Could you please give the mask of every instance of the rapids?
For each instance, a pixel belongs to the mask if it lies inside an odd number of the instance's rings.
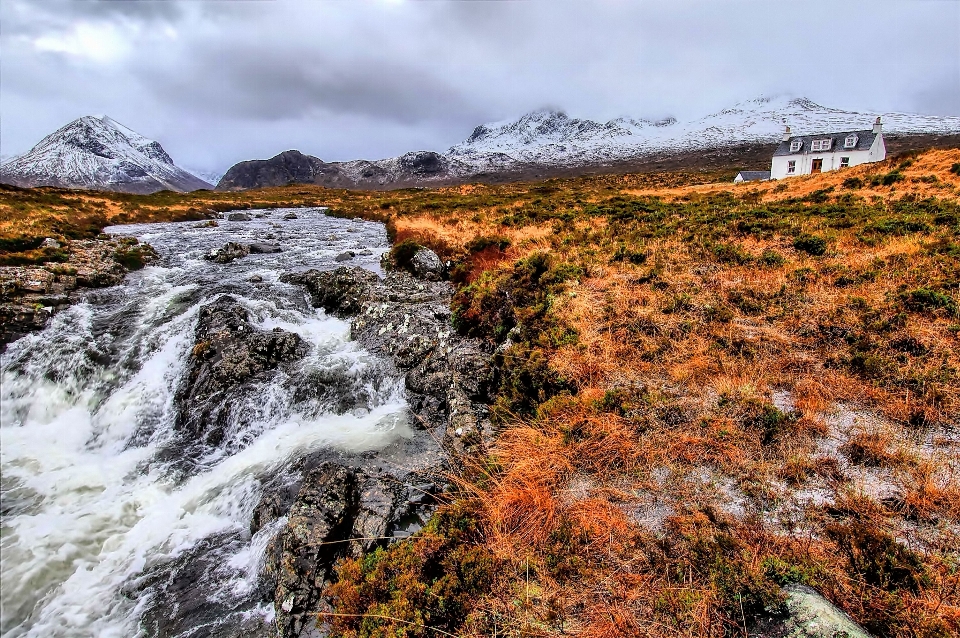
[[[222,607],[269,620],[274,610],[255,596],[258,568],[274,524],[251,536],[248,524],[265,482],[308,453],[329,449],[351,454],[381,450],[410,437],[403,385],[384,363],[349,340],[349,324],[310,307],[301,288],[279,282],[282,272],[307,268],[333,268],[344,251],[357,253],[348,263],[377,271],[380,256],[389,248],[382,224],[327,218],[321,209],[296,209],[297,219],[283,219],[291,210],[247,211],[254,219],[201,228],[193,222],[115,226],[104,232],[134,236],[151,244],[162,256],[158,263],[129,275],[121,286],[87,293],[83,301],[56,315],[46,329],[9,345],[0,370],[0,461],[2,465],[2,612],[0,636],[124,637],[144,635],[139,621],[152,603],[146,575],[196,550],[202,541],[212,548],[206,595]],[[281,372],[248,391],[242,402],[243,419],[232,425],[222,443],[203,450],[185,472],[176,453],[179,440],[174,428],[176,391],[184,376],[200,307],[228,293],[249,309],[253,322],[263,330],[278,327],[299,334],[311,348],[291,373]],[[201,257],[227,241],[279,243],[282,253],[250,255],[221,266]],[[327,392],[311,392],[313,378],[326,379]],[[330,397],[330,379],[336,379],[337,396]],[[218,635],[209,628],[195,635]]]

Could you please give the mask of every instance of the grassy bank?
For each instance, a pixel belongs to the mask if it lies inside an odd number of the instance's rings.
[[[960,299],[960,151],[941,150],[823,175],[737,187],[708,174],[601,176],[512,185],[362,193],[293,186],[245,193],[133,196],[45,191],[0,191],[1,235],[9,242],[100,230],[97,224],[201,217],[214,209],[327,204],[334,214],[386,221],[397,246],[427,245],[454,263],[454,327],[498,347],[499,391],[492,410],[500,435],[486,459],[463,459],[448,505],[419,536],[342,565],[334,588],[335,630],[343,636],[434,636],[436,628],[454,635],[736,636],[780,602],[779,586],[792,581],[812,585],[879,636],[948,636],[960,632]],[[11,256],[25,246],[0,245]]]

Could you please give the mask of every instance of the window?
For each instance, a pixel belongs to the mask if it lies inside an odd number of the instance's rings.
[[[796,171],[796,161],[788,161],[787,168],[787,173],[790,174],[794,174]]]
[[[848,157],[841,157],[840,160],[840,166],[841,168],[845,168],[850,166],[850,158]]]
[[[844,143],[844,148],[851,149],[856,147],[858,140],[858,136],[854,134],[846,136]]]
[[[790,146],[790,150],[793,154],[794,153],[800,150],[802,146],[802,141],[800,140],[795,140],[791,142]]]
[[[832,140],[828,138],[829,139],[813,140],[811,146],[811,151],[825,151],[830,149],[831,147]]]

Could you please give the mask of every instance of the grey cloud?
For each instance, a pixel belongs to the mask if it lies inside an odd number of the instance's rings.
[[[960,56],[960,4],[953,2],[897,2],[882,0],[812,0],[797,5],[768,0],[746,2],[529,0],[525,2],[276,1],[174,0],[2,0],[0,127],[3,154],[22,151],[71,118],[103,111],[147,135],[158,137],[178,162],[204,169],[223,169],[235,160],[266,156],[293,146],[329,159],[387,156],[415,148],[443,149],[467,136],[475,125],[552,104],[577,117],[658,116],[697,117],[763,93],[791,92],[840,108],[956,113]],[[130,45],[115,56],[91,60],[35,46],[39,37],[58,38],[82,24],[109,26]],[[821,37],[825,30],[853,36]]]

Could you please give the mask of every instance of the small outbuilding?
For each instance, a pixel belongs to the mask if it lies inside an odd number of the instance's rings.
[[[734,183],[740,183],[752,181],[762,181],[769,180],[771,176],[771,171],[740,171],[734,179]]]
[[[818,173],[884,160],[887,156],[879,116],[870,130],[863,130],[794,136],[788,126],[773,157],[771,167],[771,179],[779,179],[785,177]]]

